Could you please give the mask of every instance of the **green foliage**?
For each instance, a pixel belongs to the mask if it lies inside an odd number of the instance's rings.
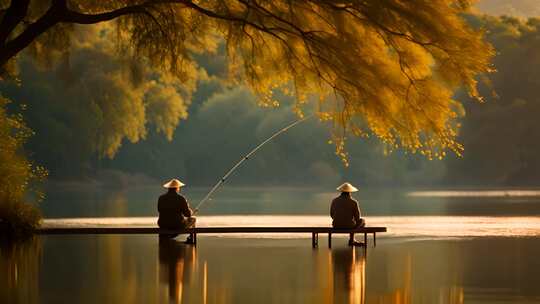
[[[11,240],[4,240],[0,235],[0,272],[2,275],[0,278],[0,284],[3,288],[0,289],[0,302],[5,303],[35,303],[39,302],[39,294],[35,291],[39,290],[40,282],[40,268],[42,264],[42,243],[40,237],[31,237],[23,239]]]
[[[47,174],[46,170],[39,166],[35,166],[24,157],[23,150],[23,145],[32,134],[32,132],[25,124],[20,114],[11,115],[6,112],[6,107],[9,101],[0,96],[0,185],[0,224],[1,228],[9,233],[17,235],[27,234],[37,227],[41,218],[39,210],[26,202],[29,198],[29,196],[33,196],[35,200],[41,200],[43,197],[41,192],[36,188],[30,187],[31,183],[37,180],[43,180]]]
[[[141,63],[117,58],[114,54],[114,36],[109,26],[105,25],[78,28],[78,35],[73,38],[69,61],[62,62],[48,69],[43,70],[35,67],[34,62],[25,57],[20,61],[22,84],[20,88],[13,85],[4,92],[22,89],[10,96],[13,100],[27,101],[30,110],[25,113],[33,129],[39,133],[46,132],[50,140],[45,146],[32,147],[37,154],[56,154],[57,163],[51,164],[56,168],[62,165],[74,166],[64,162],[65,158],[74,160],[77,166],[96,156],[112,158],[124,141],[137,142],[147,137],[148,129],[152,128],[170,140],[181,119],[187,119],[187,111],[195,84],[172,77]],[[199,71],[193,67],[192,73],[196,75]],[[50,116],[44,113],[55,113]]]
[[[214,91],[209,98],[195,101],[199,107],[190,111],[190,120],[179,126],[172,141],[167,142],[156,134],[150,134],[146,141],[135,144],[125,144],[113,160],[101,160],[95,167],[118,170],[132,175],[143,173],[158,180],[175,176],[179,176],[191,186],[210,186],[235,163],[244,154],[273,133],[296,119],[292,109],[294,101],[283,96],[278,97],[281,105],[278,109],[255,107],[256,97],[245,88],[222,88]],[[397,152],[384,157],[382,145],[374,138],[351,142],[348,148],[350,166],[345,169],[339,159],[335,157],[333,145],[321,140],[326,136],[331,125],[320,124],[316,119],[311,119],[290,130],[261,149],[236,172],[229,180],[230,185],[249,185],[254,186],[275,185],[333,187],[338,183],[348,179],[357,181],[363,185],[412,185],[429,184],[433,181],[439,181],[444,170],[444,162],[430,162],[421,156],[407,155]],[[431,179],[426,181],[425,177],[430,175]]]
[[[493,61],[498,72],[489,76],[489,80],[498,96],[491,96],[488,88],[484,88],[488,102],[484,104],[468,104],[467,109],[467,116],[463,123],[463,133],[461,137],[466,147],[463,160],[449,163],[450,178],[465,184],[476,184],[488,181],[492,184],[513,185],[536,185],[540,177],[540,140],[540,125],[537,120],[540,109],[539,89],[540,81],[540,19],[533,18],[526,20],[507,17],[486,17],[474,18],[473,22],[487,29],[487,39],[497,48],[497,55]]]
[[[100,182],[109,183],[98,171],[110,169],[133,174],[143,174],[159,180],[179,175],[186,179],[190,185],[208,186],[243,154],[272,133],[296,119],[293,110],[295,99],[284,95],[276,95],[281,107],[257,107],[257,97],[245,87],[230,88],[220,76],[224,73],[224,52],[217,56],[199,56],[198,64],[213,74],[200,78],[189,109],[189,119],[179,124],[170,142],[151,127],[145,139],[135,143],[124,142],[113,159],[95,157],[92,148],[93,138],[83,135],[100,128],[100,121],[83,105],[93,97],[88,92],[61,80],[62,70],[40,70],[24,59],[21,65],[21,86],[0,86],[1,90],[12,99],[24,100],[27,106],[24,117],[33,130],[46,130],[31,138],[26,146],[36,161],[50,169],[52,179],[72,179],[99,178]],[[321,183],[330,186],[344,179],[352,178],[363,183],[391,185],[397,183],[405,185],[428,183],[440,176],[443,163],[422,161],[422,157],[407,155],[397,152],[385,157],[381,146],[375,138],[353,141],[348,145],[350,168],[344,168],[334,153],[334,146],[327,143],[328,131],[333,125],[311,119],[266,146],[231,179],[231,183],[246,185],[312,185]],[[85,78],[92,79],[92,74],[102,74],[101,70],[113,71],[116,61],[94,50],[80,49],[71,52],[72,68],[89,72]],[[108,116],[120,124],[124,116]],[[68,106],[77,100],[86,101],[73,108]],[[428,173],[434,178],[428,182],[423,179]],[[99,64],[101,68],[97,69],[92,66]]]

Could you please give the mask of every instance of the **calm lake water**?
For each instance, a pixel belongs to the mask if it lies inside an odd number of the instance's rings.
[[[40,236],[29,242],[12,246],[0,246],[0,303],[314,303],[540,303],[540,193],[533,189],[499,189],[481,192],[474,189],[430,192],[414,190],[383,190],[361,191],[357,196],[369,224],[389,226],[389,232],[378,237],[377,248],[351,248],[346,245],[346,238],[337,237],[331,250],[325,247],[326,239],[321,235],[320,248],[312,250],[310,235],[229,235],[200,236],[197,248],[181,244],[182,236],[177,241],[159,242],[157,237],[148,235],[76,236]],[[198,221],[199,226],[229,226],[328,225],[328,205],[335,192],[318,192],[313,189],[224,189],[202,208]],[[155,200],[161,189],[150,188],[133,191],[113,191],[105,189],[85,189],[51,192],[41,207],[47,219],[43,225],[54,226],[114,225],[151,226],[155,223]],[[205,194],[206,189],[190,189],[185,195],[195,203]]]

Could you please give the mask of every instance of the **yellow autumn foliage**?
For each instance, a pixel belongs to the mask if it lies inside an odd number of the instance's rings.
[[[399,0],[335,1],[313,0],[304,1],[266,0],[135,1],[129,0],[87,1],[73,0],[58,13],[60,22],[40,36],[30,47],[37,58],[48,58],[53,51],[61,54],[69,43],[74,23],[97,23],[109,16],[116,22],[116,49],[122,56],[146,60],[150,64],[187,82],[196,78],[194,54],[216,52],[219,43],[225,42],[229,64],[229,81],[247,84],[260,98],[260,104],[267,106],[278,106],[273,94],[278,90],[294,95],[297,101],[296,112],[300,117],[314,99],[320,120],[333,122],[332,138],[338,155],[346,160],[345,143],[346,135],[363,136],[374,135],[386,143],[389,151],[401,147],[412,152],[420,152],[430,158],[441,158],[450,150],[459,155],[464,148],[456,141],[459,125],[455,120],[463,114],[463,105],[452,97],[460,87],[481,101],[477,88],[477,76],[491,71],[489,62],[494,53],[492,47],[483,40],[482,30],[474,29],[463,19],[473,1],[466,0]],[[33,6],[28,21],[37,20],[49,7],[32,0]],[[162,117],[155,117],[161,123],[176,126]],[[169,137],[172,130],[157,126]],[[6,6],[8,1],[3,0],[0,5]],[[19,33],[26,29],[22,24]],[[176,119],[184,118],[181,113]]]

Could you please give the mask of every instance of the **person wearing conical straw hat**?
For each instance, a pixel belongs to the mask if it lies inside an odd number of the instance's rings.
[[[180,194],[180,188],[186,185],[177,179],[173,179],[163,185],[163,187],[168,189],[166,193],[160,196],[158,200],[158,210],[159,214],[158,225],[160,228],[173,229],[184,229],[194,227],[196,220],[193,216],[193,212],[188,203],[185,197]],[[185,243],[193,243],[193,239],[189,236]],[[178,235],[169,235],[166,237],[175,237]]]
[[[353,228],[362,227],[365,225],[365,221],[359,216],[361,216],[357,201],[351,196],[352,191],[357,193],[358,189],[349,183],[347,182],[339,186],[337,190],[342,193],[331,202],[330,214],[333,220],[332,224],[334,228]],[[354,234],[350,233],[349,246],[362,246],[363,244],[354,240]]]

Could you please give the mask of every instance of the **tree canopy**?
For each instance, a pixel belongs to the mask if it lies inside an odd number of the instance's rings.
[[[26,48],[39,63],[50,65],[69,54],[77,24],[91,24],[105,22],[114,33],[115,53],[130,62],[137,62],[187,83],[196,79],[196,54],[215,53],[221,42],[227,48],[228,80],[245,82],[259,98],[260,103],[267,106],[276,106],[275,92],[279,90],[296,98],[295,112],[300,116],[313,99],[320,119],[331,121],[338,155],[345,157],[343,145],[348,132],[360,136],[373,134],[386,143],[390,149],[400,146],[414,152],[419,151],[429,157],[442,157],[448,149],[460,154],[462,147],[455,141],[459,125],[455,119],[462,114],[462,104],[452,97],[457,89],[463,88],[473,97],[480,98],[477,89],[477,75],[491,71],[489,61],[493,54],[491,46],[482,39],[482,31],[471,28],[463,18],[472,3],[466,0],[441,0],[423,1],[373,0],[369,1],[213,0],[194,1],[180,0],[132,1],[128,0],[90,1],[61,0],[41,1],[16,1],[0,0],[0,64],[4,77],[16,76],[17,55]],[[115,154],[107,150],[118,141],[111,141],[101,150],[104,155]],[[162,129],[166,134],[174,124],[168,121]],[[106,93],[108,103],[119,102]],[[140,78],[132,77],[130,81],[137,85]],[[172,119],[178,121],[182,114]]]

